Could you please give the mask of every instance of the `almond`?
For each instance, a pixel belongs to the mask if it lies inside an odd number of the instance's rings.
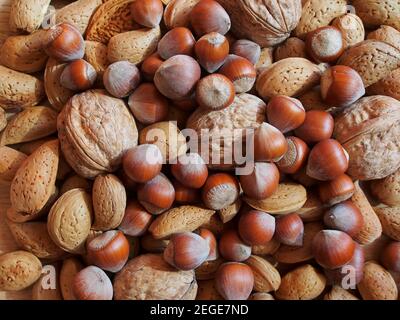
[[[83,189],[87,192],[90,193],[92,189],[92,186],[90,181],[80,176],[76,175],[72,175],[64,181],[60,191],[60,195],[62,195],[69,191],[73,189],[77,189],[78,188]]]
[[[57,117],[58,115],[55,111],[47,107],[38,106],[34,107],[29,107],[25,109],[10,120],[0,139],[0,145],[8,145],[31,141],[51,135],[57,131]]]
[[[37,257],[41,259],[52,260],[59,260],[65,256],[65,252],[56,245],[51,239],[49,235],[47,230],[47,226],[45,222],[33,222],[17,223],[7,220],[7,224],[15,240],[21,247],[23,249],[34,254]]]
[[[269,262],[263,258],[258,256],[253,255],[244,262],[252,269],[254,276],[254,291],[259,292],[264,292],[277,291],[281,284],[281,277],[277,269]]]
[[[117,228],[120,224],[124,216],[126,207],[127,197],[124,185],[122,183],[115,175],[110,174],[106,175],[101,175],[97,176],[94,182],[92,191],[93,195],[94,223],[92,228],[96,230],[109,230]]]
[[[219,267],[224,261],[222,258],[217,258],[216,260],[208,261],[206,261],[195,270],[196,278],[197,279],[199,280],[203,280],[214,279],[216,273]]]
[[[241,198],[238,198],[234,203],[218,211],[219,216],[222,222],[225,223],[229,222],[230,221],[236,216],[240,209],[242,205],[242,201]]]
[[[311,190],[309,191],[307,196],[307,200],[303,206],[303,207],[298,210],[297,212],[301,218],[304,222],[316,221],[321,220],[325,212],[328,208],[330,206],[322,204],[317,193],[316,194],[315,190]]]
[[[248,300],[275,300],[275,299],[271,294],[267,293],[256,292],[256,293],[251,294]]]
[[[25,154],[14,149],[10,148],[6,146],[2,146],[0,149],[0,180],[12,181],[19,167],[20,167],[27,157]]]
[[[279,248],[281,244],[275,237],[274,238],[265,244],[252,246],[252,253],[256,255],[273,255]]]
[[[293,270],[289,272],[282,278],[281,285],[276,293],[276,297],[281,300],[311,300],[317,298],[323,291],[325,289],[326,281],[325,277],[309,264],[307,264]]]
[[[336,18],[332,21],[332,25],[336,27],[341,31],[345,48],[349,47],[363,41],[365,38],[365,31],[363,23],[361,19],[355,14],[347,13],[342,16]]]
[[[85,250],[84,246],[87,238],[90,232],[92,216],[92,200],[89,194],[87,194],[83,189],[73,189],[60,197],[56,202],[51,209],[48,217],[47,226],[50,237],[59,247],[68,252],[75,253],[83,253]]]
[[[275,49],[274,54],[275,61],[284,60],[282,59],[297,57],[303,58],[307,58],[306,47],[305,42],[302,40],[296,37],[293,37],[289,38]]]
[[[150,29],[146,28],[122,33],[118,34],[111,38],[108,44],[107,54],[108,60],[112,63],[118,61],[122,61],[126,60],[138,65],[140,63],[146,58],[156,51],[158,43],[161,37],[161,32],[159,27]]]
[[[56,23],[67,23],[74,26],[76,28],[83,34],[84,34],[88,26],[90,20],[92,16],[95,11],[103,2],[102,0],[79,0],[65,6],[58,10],[55,15]]]
[[[63,261],[60,273],[60,287],[63,299],[66,300],[77,300],[73,293],[72,284],[73,284],[73,280],[78,272],[84,268],[83,264],[76,258],[72,257]]]
[[[338,64],[345,65],[350,67],[357,71],[363,80],[365,87],[367,87],[377,82],[388,75],[392,71],[400,67],[400,50],[384,42],[373,40],[366,40],[347,49],[343,55],[339,59]]]
[[[152,234],[155,239],[161,239],[166,238],[176,233],[186,232],[190,232],[195,230],[207,222],[210,218],[215,212],[214,210],[210,210],[194,206],[180,206],[169,210],[157,217],[152,223],[149,228],[149,232]]]
[[[200,0],[171,0],[167,5],[164,11],[164,20],[163,18],[165,24],[168,29],[172,29],[178,27],[188,27],[190,24],[190,13],[193,8]]]
[[[24,251],[13,251],[15,252],[6,253],[0,256],[0,291],[17,291],[22,290],[30,286],[40,278],[42,269],[42,265],[39,259],[31,253]]]
[[[310,90],[299,96],[298,99],[303,105],[306,111],[313,110],[326,110],[330,108],[323,100],[321,94],[320,89],[319,87],[315,87]]]
[[[388,176],[384,178],[379,180],[375,180],[371,181],[370,188],[371,193],[381,202],[389,206],[400,206],[400,168],[397,171]]]
[[[358,234],[355,235],[354,239],[361,244],[367,244],[372,242],[381,236],[382,232],[382,226],[377,215],[371,205],[363,191],[360,186],[358,180],[355,184],[355,190],[351,200],[360,210],[364,222],[362,227]]]
[[[0,106],[6,110],[8,109],[28,107],[36,105],[44,98],[44,89],[43,82],[35,77],[15,71],[3,66],[0,66],[0,77],[2,80],[0,83]]]
[[[288,58],[276,62],[262,72],[257,79],[256,86],[257,91],[262,98],[269,99],[277,95],[297,96],[302,94],[319,84],[321,72],[317,65],[304,58]]]
[[[43,48],[42,42],[45,32],[44,30],[40,30],[30,35],[11,36],[7,38],[0,50],[0,60],[1,64],[14,70],[26,73],[32,73],[40,71],[44,69],[48,57],[44,51]]]
[[[10,188],[10,197],[11,203],[16,212],[22,212],[26,214],[28,219],[33,219],[38,216],[54,192],[57,170],[59,159],[59,144],[58,140],[53,140],[41,146],[25,160],[17,171]]]
[[[333,286],[331,290],[327,293],[324,296],[324,300],[360,300],[352,294],[346,290],[339,286]]]
[[[366,91],[368,95],[384,95],[389,96],[395,99],[400,100],[400,92],[398,89],[400,86],[400,68],[394,70],[389,73],[383,78],[377,82],[368,87]]]
[[[47,97],[51,105],[55,110],[60,111],[64,106],[70,97],[74,95],[74,91],[64,88],[60,83],[60,77],[64,69],[68,65],[65,63],[61,63],[54,59],[50,58],[47,63],[44,75],[44,84]]]
[[[258,75],[267,68],[272,65],[274,61],[273,52],[273,48],[267,48],[269,47],[265,48],[262,48],[261,50],[260,57],[258,61],[255,66],[256,67],[257,75]]]
[[[364,276],[360,283],[357,286],[358,289],[364,301],[365,300],[397,300],[398,296],[398,292],[396,284],[393,278],[389,272],[380,265],[373,261],[369,261],[364,264]]]
[[[2,132],[7,125],[7,115],[3,108],[0,108],[0,132]]]
[[[389,44],[400,50],[400,31],[396,30],[395,28],[388,26],[382,25],[381,27],[369,33],[367,39],[372,39],[388,43]]]
[[[38,29],[41,25],[43,21],[49,5],[52,0],[14,0],[12,2],[9,20],[10,29],[15,32],[20,31],[24,31],[30,33]]]
[[[202,280],[197,282],[198,286],[196,300],[223,300],[225,299],[221,296],[216,288],[215,282],[212,278],[212,280]]]
[[[299,22],[294,32],[297,37],[304,39],[306,34],[319,28],[330,24],[332,20],[345,14],[347,10],[347,4],[346,0],[307,0],[303,5],[301,17]]]
[[[91,19],[86,31],[86,40],[97,41],[106,44],[115,35],[140,28],[134,21],[131,14],[129,6],[135,0],[108,0],[97,8]]]
[[[284,182],[279,184],[278,188],[272,196],[261,200],[257,200],[245,197],[244,200],[252,207],[257,210],[264,211],[271,214],[285,214],[297,211],[298,210],[303,207],[303,206],[307,200],[307,192],[305,188],[301,185],[296,183]]]
[[[93,66],[97,73],[97,82],[102,83],[103,75],[106,69],[109,64],[107,56],[107,46],[102,43],[94,41],[85,41],[85,54],[84,59]]]
[[[381,25],[388,25],[400,30],[400,6],[398,0],[353,0],[352,5],[354,6],[358,16],[359,16],[367,27],[378,27]]]
[[[398,207],[375,207],[375,211],[382,225],[383,233],[389,237],[397,241],[400,241],[400,206]]]

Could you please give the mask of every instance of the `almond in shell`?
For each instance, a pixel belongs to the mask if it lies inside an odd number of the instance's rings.
[[[270,262],[263,258],[258,256],[253,255],[244,262],[252,269],[254,276],[254,291],[259,292],[269,292],[278,290],[281,284],[281,277],[278,271]]]
[[[6,146],[2,146],[0,149],[0,180],[8,181],[12,181],[19,167],[20,167],[27,157],[24,153]]]
[[[193,8],[200,0],[171,0],[167,5],[164,11],[164,22],[168,29],[172,29],[178,27],[188,27],[190,24],[190,13]]]
[[[9,25],[11,30],[15,32],[22,31],[30,33],[38,29],[41,25],[43,21],[49,5],[52,0],[14,0],[12,2],[9,20]]]
[[[339,286],[333,286],[331,290],[327,293],[324,296],[324,300],[359,300],[359,299],[348,291]]]
[[[388,43],[398,49],[400,49],[400,31],[399,31],[392,27],[384,25],[382,25],[382,26],[374,31],[370,32],[367,37],[367,39],[372,39]]]
[[[375,207],[375,211],[381,223],[384,234],[393,239],[400,242],[400,206],[398,207]]]
[[[358,16],[360,17],[366,26],[371,27],[378,27],[382,25],[388,25],[400,30],[400,3],[396,0],[355,0],[351,2],[353,6],[354,6]]]

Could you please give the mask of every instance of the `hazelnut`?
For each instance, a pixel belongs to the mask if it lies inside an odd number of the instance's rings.
[[[256,210],[249,210],[241,214],[238,224],[238,231],[242,240],[246,243],[252,246],[263,245],[272,240],[272,238],[275,232],[275,218],[269,214],[265,212]]]
[[[231,230],[224,231],[219,241],[219,252],[223,258],[229,261],[238,261],[238,262],[247,260],[251,254],[251,246],[246,244],[242,240],[239,236],[236,230],[230,229]]]
[[[160,23],[163,16],[163,3],[159,0],[141,0],[139,1],[133,1],[130,5],[130,10],[132,17],[136,23],[146,27],[151,28],[157,27]]]
[[[207,179],[208,175],[208,170],[206,165],[204,161],[199,154],[195,153],[188,153],[190,154],[185,154],[178,157],[177,162],[171,165],[171,172],[176,179],[181,183],[186,186],[190,188],[201,188],[205,183]]]
[[[95,82],[97,77],[97,73],[92,65],[82,59],[80,59],[72,62],[66,66],[61,74],[60,79],[60,84],[64,87],[73,91],[84,91],[89,89],[93,86]]]
[[[314,143],[322,140],[329,139],[332,135],[334,127],[334,120],[330,113],[324,111],[316,110],[311,110],[306,112],[306,116],[304,121],[302,125],[295,130],[296,135],[307,143]]]
[[[217,240],[214,234],[208,229],[204,228],[200,228],[198,232],[198,234],[208,242],[209,248],[209,254],[207,258],[207,261],[215,261],[219,256],[217,241]]]
[[[131,200],[133,201],[129,201],[126,207],[124,216],[122,221],[118,228],[121,231],[126,235],[135,237],[141,236],[146,232],[152,221],[153,216],[136,200]]]
[[[384,249],[382,253],[381,258],[382,263],[388,270],[396,272],[400,272],[400,242],[398,242],[392,241],[394,242],[389,243]]]
[[[148,57],[142,62],[140,70],[145,80],[149,81],[153,81],[156,72],[163,62],[165,60],[162,60],[158,53],[155,53]]]
[[[297,172],[304,166],[307,161],[309,153],[309,149],[307,145],[304,141],[299,138],[292,136],[286,138],[288,149],[283,156],[276,164],[281,172],[289,174],[293,174]]]
[[[140,72],[136,65],[128,61],[117,61],[117,62],[110,64],[105,71],[103,77],[103,82],[106,89],[110,94],[118,98],[127,97],[131,92],[137,88],[141,80]]]
[[[333,26],[324,26],[313,31],[307,34],[306,41],[306,48],[307,52],[315,61],[320,62],[334,62],[340,57],[344,50],[344,44],[342,34],[339,29]]]
[[[324,183],[319,184],[318,189],[319,196],[322,202],[331,206],[351,198],[355,190],[354,184],[351,178],[347,174],[343,174],[330,181],[322,182]]]
[[[245,39],[241,39],[236,41],[235,41],[231,49],[231,53],[241,57],[245,58],[255,65],[259,60],[261,55],[261,47],[256,43],[252,41]]]
[[[254,137],[254,157],[255,161],[279,161],[282,157],[286,153],[288,149],[288,145],[283,133],[273,126],[269,124],[264,122],[255,130]]]
[[[202,199],[205,205],[209,208],[215,210],[219,210],[226,207],[234,202],[238,198],[239,194],[239,183],[235,177],[227,173],[218,173],[210,175],[207,179],[202,191]]]
[[[276,234],[277,240],[283,244],[290,246],[299,246],[299,247],[303,246],[304,226],[303,222],[299,215],[295,213],[291,213],[291,214],[280,216],[276,219]]]
[[[176,180],[172,181],[175,191],[175,202],[181,204],[193,204],[201,201],[200,193],[199,189],[190,188],[184,185],[180,182]]]
[[[111,282],[107,275],[104,271],[99,268],[95,266],[90,266],[85,268],[77,273],[73,280],[73,293],[78,300],[112,300],[113,296],[113,287]]]
[[[232,81],[225,76],[218,74],[212,74],[201,79],[198,83],[196,90],[196,99],[198,103],[202,108],[212,110],[218,110],[223,109],[229,106],[233,103],[235,96],[235,89]]]
[[[185,55],[192,56],[195,43],[196,42],[191,32],[188,28],[182,27],[177,27],[167,32],[159,42],[157,51],[160,57],[166,60],[173,56],[178,55]]]
[[[244,93],[250,91],[253,87],[256,80],[257,75],[256,70],[253,64],[248,60],[244,58],[232,54],[229,55],[219,71],[219,73],[223,74],[233,82],[235,89],[236,93]]]

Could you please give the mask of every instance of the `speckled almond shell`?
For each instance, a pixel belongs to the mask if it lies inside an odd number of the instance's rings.
[[[320,273],[312,266],[308,264],[306,264],[291,271],[285,275],[282,279],[281,285],[278,290],[275,294],[278,299],[283,300],[311,300],[317,298],[323,291],[325,289],[326,281],[325,277]]]
[[[13,291],[18,291],[28,287],[38,280],[41,275],[42,269],[42,265],[39,259],[31,253],[24,251],[15,251],[0,255],[0,290]]]
[[[400,206],[400,169],[392,174],[384,178],[379,180],[371,181],[370,188],[371,193],[381,202],[387,205],[392,206]]]
[[[301,95],[320,83],[321,71],[317,65],[304,58],[288,58],[276,62],[262,72],[257,79],[256,86],[257,91],[263,99],[269,99],[278,95],[285,95],[293,97]]]
[[[353,179],[364,180],[370,180],[383,178],[395,172],[400,166],[400,131],[400,102],[390,97],[384,96],[369,96],[361,99],[348,108],[344,110],[336,117],[335,122],[334,137],[341,143],[348,153],[350,158],[348,171],[347,172]]]
[[[283,60],[283,59],[296,57],[305,58],[307,57],[305,42],[302,40],[296,37],[290,37],[283,43],[275,49],[274,54],[275,61]]]
[[[24,153],[14,149],[3,145],[0,149],[0,180],[8,181],[12,181],[18,169],[27,157]]]
[[[259,256],[252,255],[244,262],[252,269],[254,277],[254,291],[259,292],[269,292],[278,290],[281,284],[281,277],[278,270],[267,260]]]
[[[329,25],[334,18],[341,16],[345,14],[347,10],[347,0],[309,0],[304,2],[300,20],[296,27],[294,32],[297,37],[304,39],[307,34],[308,33],[317,29],[318,28]]]
[[[366,91],[368,95],[384,95],[389,96],[395,99],[400,100],[400,68],[399,68],[392,71],[385,77],[380,80],[367,88]]]
[[[354,6],[358,16],[360,17],[366,26],[371,27],[377,27],[381,25],[388,25],[394,27],[400,31],[400,4],[398,0],[353,0],[352,5]]]
[[[400,207],[375,207],[375,211],[382,225],[383,233],[392,239],[400,242]]]
[[[182,206],[174,208],[167,211],[156,218],[149,227],[149,231],[155,239],[159,239],[166,238],[173,234],[177,233],[186,232],[191,232],[195,230],[199,227],[206,223],[215,212],[214,210],[210,210],[194,206]]]
[[[44,222],[33,222],[17,223],[7,220],[7,224],[15,240],[20,246],[20,247],[29,252],[30,252],[40,259],[53,260],[58,260],[63,258],[67,253],[57,246],[51,239],[48,233],[47,228],[47,224]]]
[[[0,107],[0,132],[3,131],[7,124],[7,115],[3,108]]]
[[[6,110],[24,107],[35,106],[43,99],[45,94],[43,82],[36,77],[15,71],[3,66],[0,66],[0,107]]]
[[[138,138],[138,134],[135,121],[123,100],[112,97],[108,95],[102,90],[90,90],[72,97],[65,106],[58,117],[58,132],[62,150],[67,161],[74,170],[80,175],[86,178],[93,178],[102,173],[111,172],[115,171],[121,163],[123,154],[129,149],[137,145]]]
[[[12,2],[9,22],[10,30],[14,32],[20,31],[24,31],[30,33],[35,30],[39,29],[43,21],[49,5],[52,0],[14,0]]]
[[[372,39],[380,41],[385,42],[397,48],[398,49],[400,49],[400,31],[399,31],[392,27],[383,25],[382,26],[374,31],[370,32],[367,37],[367,39]]]
[[[197,285],[195,277],[194,270],[186,271],[181,271],[172,267],[165,262],[161,255],[151,254],[144,254],[129,261],[127,265],[117,274],[114,280],[114,299],[121,300],[194,300],[197,292]]]
[[[68,23],[72,25],[78,29],[82,35],[84,34],[89,24],[90,19],[95,11],[105,0],[79,0],[67,5],[56,11],[55,19],[57,24],[62,23]]]
[[[21,212],[25,213],[26,218],[33,219],[40,213],[54,192],[56,178],[59,159],[59,144],[58,140],[53,140],[42,145],[37,149],[25,160],[17,171],[10,188],[10,199],[12,206],[16,212]]]
[[[103,76],[104,72],[109,64],[107,56],[107,46],[102,43],[94,41],[85,41],[85,54],[84,59],[88,62],[93,66],[97,73],[97,82],[102,83]]]
[[[138,64],[157,50],[157,46],[161,36],[161,31],[159,27],[156,27],[151,29],[145,28],[118,34],[112,37],[108,43],[107,56],[109,62],[112,63],[118,61],[130,61],[131,63]]]
[[[301,14],[301,0],[238,0],[234,1],[230,0],[217,0],[223,6],[230,16],[232,23],[232,30],[237,38],[244,38],[252,40],[257,43],[262,47],[273,46],[282,42],[289,37],[291,32],[299,22]]]
[[[341,31],[344,44],[344,48],[347,48],[360,42],[364,41],[365,37],[365,31],[364,26],[360,18],[355,14],[347,13],[344,15],[336,18],[332,21],[332,25],[336,27]]]
[[[92,221],[92,200],[89,194],[82,189],[73,189],[61,196],[55,203],[51,209],[48,216],[47,227],[49,234],[54,243],[67,252],[76,253],[84,253],[86,240],[90,232]]]
[[[86,32],[86,40],[97,41],[106,44],[115,35],[139,28],[139,25],[135,23],[132,17],[129,6],[134,0],[108,0],[99,7],[97,9],[91,19]]]
[[[245,129],[258,128],[266,119],[266,104],[259,98],[253,95],[247,94],[241,94],[236,96],[234,102],[228,107],[224,109],[215,111],[211,111],[198,108],[193,113],[188,120],[187,124],[187,128],[195,130],[198,134],[199,144],[203,138],[202,129],[208,129],[210,139],[209,150],[210,161],[208,161],[208,167],[218,169],[230,169],[236,166],[233,164],[224,162],[224,153],[226,153],[226,148],[233,149],[234,146],[244,139],[243,135]],[[220,154],[219,164],[212,163],[211,156],[213,153]],[[199,151],[202,152],[202,147],[200,144]],[[208,154],[205,149],[203,154]]]
[[[377,263],[373,261],[369,261],[364,264],[364,274],[363,278],[357,287],[361,295],[364,300],[397,300],[398,296],[398,290],[395,282],[393,278],[387,270]]]
[[[384,42],[373,40],[366,40],[347,49],[343,55],[339,59],[337,64],[349,66],[358,72],[363,80],[365,87],[367,87],[377,82],[386,76],[392,71],[400,67],[400,50]]]
[[[51,135],[57,131],[57,113],[52,109],[48,107],[37,106],[35,107],[29,107],[25,109],[10,120],[6,128],[1,135],[0,141],[0,145],[8,145],[32,141]]]
[[[324,296],[324,300],[360,300],[348,291],[339,286],[333,286],[331,290],[327,293]]]

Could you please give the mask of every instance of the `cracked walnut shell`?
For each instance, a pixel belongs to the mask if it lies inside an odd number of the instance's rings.
[[[62,150],[68,163],[78,174],[86,178],[93,178],[102,173],[112,172],[118,169],[121,163],[123,154],[129,149],[137,145],[138,137],[138,133],[134,118],[133,118],[123,100],[111,97],[101,90],[92,90],[74,96],[70,99],[63,109],[58,118],[58,131]]]

